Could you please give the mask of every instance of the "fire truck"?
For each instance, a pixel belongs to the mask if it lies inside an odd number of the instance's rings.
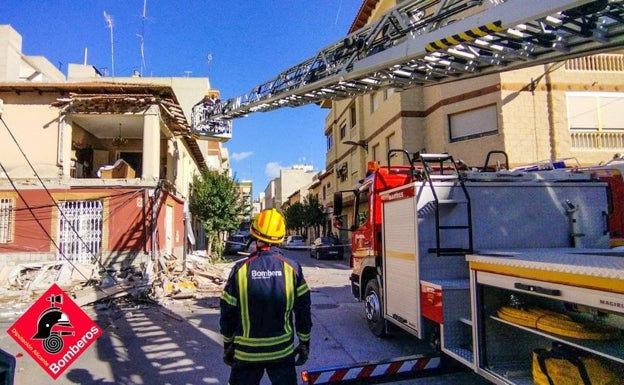
[[[567,351],[599,363],[591,367],[618,374],[615,384],[624,377],[624,252],[612,247],[614,227],[612,176],[621,174],[603,170],[510,168],[470,167],[454,160],[449,153],[432,154],[395,149],[388,151],[386,165],[371,164],[365,178],[353,190],[337,192],[333,200],[337,228],[351,233],[351,289],[355,298],[363,302],[368,325],[373,334],[383,337],[394,326],[431,343],[436,349],[496,384],[531,384],[535,376],[533,360],[537,351],[565,347]],[[226,141],[232,136],[232,120],[253,113],[353,97],[389,87],[397,89],[431,85],[623,48],[624,44],[624,2],[620,0],[488,0],[416,0],[400,2],[373,22],[240,96],[224,100],[213,92],[193,107],[191,134],[198,139]],[[306,383],[320,383],[317,379],[357,379],[378,369],[364,366],[354,375],[347,368],[332,374],[310,372]],[[426,363],[410,362],[409,366],[424,367]],[[348,206],[352,213],[343,215]],[[395,362],[386,367],[401,366]]]
[[[398,153],[408,160],[406,165],[380,167],[373,163],[367,175],[355,189],[334,193],[334,216],[341,219],[343,205],[348,198],[352,223],[335,222],[338,229],[352,231],[351,288],[355,298],[364,302],[366,319],[372,333],[382,337],[392,325],[428,341],[443,353],[466,365],[493,382],[503,384],[531,383],[531,352],[558,342],[603,359],[624,374],[624,340],[620,330],[624,327],[624,251],[610,248],[607,183],[600,181],[593,173],[563,169],[532,171],[460,167],[450,154],[411,154],[404,150],[390,150],[387,164]],[[528,320],[521,322],[506,311]]]

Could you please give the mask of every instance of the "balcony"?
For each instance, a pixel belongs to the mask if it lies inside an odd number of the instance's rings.
[[[571,132],[571,150],[599,150],[620,151],[624,150],[624,131],[616,131],[612,130],[608,131],[584,130],[575,130]]]
[[[565,69],[572,71],[588,71],[611,72],[624,72],[624,55],[618,54],[598,54],[600,55],[585,56],[565,61]]]

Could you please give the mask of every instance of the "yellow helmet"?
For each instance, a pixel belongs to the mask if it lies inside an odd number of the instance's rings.
[[[284,238],[285,232],[285,221],[283,216],[274,208],[261,211],[254,219],[250,229],[250,233],[259,240],[271,244],[280,244]]]

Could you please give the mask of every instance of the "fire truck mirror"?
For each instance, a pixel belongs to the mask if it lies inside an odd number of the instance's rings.
[[[333,196],[333,215],[338,217],[341,215],[342,211],[342,202],[343,204],[342,197],[342,192],[335,192]]]
[[[333,225],[336,229],[341,230],[343,229],[343,224],[342,217],[338,216],[334,216],[333,221]]]

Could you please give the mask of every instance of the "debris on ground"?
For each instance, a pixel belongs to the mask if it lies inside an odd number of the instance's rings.
[[[215,262],[206,255],[205,251],[196,251],[188,254],[184,260],[173,255],[163,255],[138,266],[109,267],[103,268],[97,264],[84,264],[62,261],[35,263],[25,263],[14,266],[0,267],[0,304],[33,303],[54,283],[63,289],[80,306],[95,304],[100,308],[108,301],[127,296],[136,300],[148,300],[155,303],[167,301],[191,299],[195,300],[216,299],[208,302],[212,305],[216,304],[234,262]]]

